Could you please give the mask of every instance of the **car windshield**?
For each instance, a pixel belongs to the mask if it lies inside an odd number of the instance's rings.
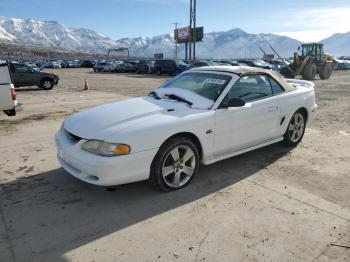
[[[209,99],[215,102],[232,78],[231,76],[222,74],[206,73],[192,72],[190,73],[186,73],[179,76],[161,86],[160,88],[178,88],[187,90]]]

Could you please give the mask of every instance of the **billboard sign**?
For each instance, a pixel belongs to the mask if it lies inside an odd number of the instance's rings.
[[[177,39],[175,40],[180,41],[188,41],[188,40],[190,36],[190,28],[188,27],[184,27],[186,28],[181,28],[177,29]]]
[[[179,43],[184,43],[188,42],[194,38],[190,36],[192,35],[193,36],[193,28],[191,31],[189,27],[184,27],[186,28],[180,28],[175,30],[174,33],[174,37],[176,42]],[[197,27],[196,30],[196,41],[202,41],[204,34],[204,28],[202,27]],[[191,33],[192,31],[192,34]]]

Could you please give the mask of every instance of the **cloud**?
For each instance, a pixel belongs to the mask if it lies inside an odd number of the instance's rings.
[[[342,8],[331,8],[313,9],[309,10],[301,11],[290,10],[289,12],[283,12],[283,14],[279,15],[279,18],[287,22],[283,22],[283,28],[284,28],[282,32],[277,32],[276,34],[284,35],[295,38],[304,42],[319,41],[332,35],[336,33],[344,33],[350,31],[350,20],[349,16],[350,12],[350,7],[346,7]]]

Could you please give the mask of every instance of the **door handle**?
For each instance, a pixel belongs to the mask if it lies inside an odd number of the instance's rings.
[[[268,107],[268,112],[273,112],[277,110],[278,110],[279,107],[277,106],[272,106]]]

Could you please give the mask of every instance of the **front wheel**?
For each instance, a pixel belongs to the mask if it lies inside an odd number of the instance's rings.
[[[307,64],[304,69],[302,75],[304,80],[314,80],[317,72],[317,68],[315,64],[311,63],[309,64]]]
[[[320,78],[323,80],[329,79],[331,77],[333,70],[333,63],[326,63],[322,68],[319,74]]]
[[[47,90],[51,90],[52,89],[54,85],[53,81],[49,79],[45,79],[44,81],[43,79],[40,85],[40,88]]]
[[[293,147],[298,145],[301,141],[303,137],[305,132],[306,120],[305,114],[301,111],[299,109],[292,117],[290,121],[287,129],[284,135],[284,138],[283,143],[287,146],[291,146]]]
[[[154,159],[151,166],[150,178],[149,179],[151,184],[161,191],[172,191],[180,189],[188,185],[192,180],[198,170],[199,164],[199,153],[195,144],[189,139],[185,137],[176,137],[171,139],[163,145],[162,145]]]

